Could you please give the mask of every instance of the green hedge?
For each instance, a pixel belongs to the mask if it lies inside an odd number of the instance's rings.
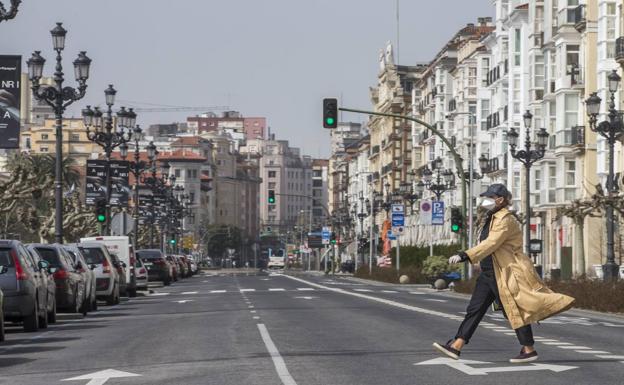
[[[430,250],[429,246],[424,247],[408,246],[401,246],[400,251],[400,267],[416,267],[421,268],[425,260],[430,254]],[[447,257],[447,258],[458,253],[457,252],[461,250],[461,244],[453,244],[449,245],[434,245],[433,250],[433,255]],[[396,248],[392,248],[391,255],[393,266],[396,266]]]

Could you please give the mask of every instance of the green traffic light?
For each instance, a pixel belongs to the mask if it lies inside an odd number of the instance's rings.
[[[105,222],[106,218],[105,215],[100,214],[100,215],[97,216],[97,221],[100,222]]]
[[[330,117],[329,116],[326,120],[327,125],[333,125],[335,121],[334,118]]]
[[[452,231],[454,232],[458,232],[459,230],[459,225],[453,224],[451,228]]]
[[[169,241],[171,245],[175,245],[176,244],[176,240],[174,239],[172,239]]]

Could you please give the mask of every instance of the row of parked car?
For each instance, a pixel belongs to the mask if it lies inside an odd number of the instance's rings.
[[[139,250],[135,252],[127,237],[95,237],[81,239],[81,243],[65,244],[24,244],[17,240],[0,240],[0,341],[4,341],[4,322],[21,323],[25,332],[31,332],[46,328],[51,324],[56,322],[57,312],[79,313],[85,315],[98,309],[98,300],[103,301],[108,305],[119,304],[121,296],[137,296],[137,290],[148,290],[148,281],[162,281],[165,286],[181,278],[189,277],[197,272],[197,265],[192,258],[180,255],[166,255],[159,250]]]

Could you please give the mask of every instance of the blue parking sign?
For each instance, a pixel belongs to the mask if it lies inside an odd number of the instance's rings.
[[[434,225],[444,225],[444,217],[445,219],[444,211],[445,213],[444,206],[444,202],[442,201],[433,201],[432,204],[432,220],[431,224]]]

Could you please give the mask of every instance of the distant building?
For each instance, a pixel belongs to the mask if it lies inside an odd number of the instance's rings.
[[[313,199],[312,204],[312,212],[313,218],[312,223],[315,230],[326,224],[329,212],[328,211],[329,193],[328,189],[329,177],[329,159],[314,159],[312,162],[312,195]]]
[[[209,113],[187,118],[188,126],[190,131],[199,134],[206,132],[218,132],[216,131],[226,132],[232,136],[232,138],[238,141],[242,141],[245,139],[264,139],[266,130],[266,118],[262,117],[244,117],[240,112],[234,111],[226,111],[220,116],[213,113]]]

